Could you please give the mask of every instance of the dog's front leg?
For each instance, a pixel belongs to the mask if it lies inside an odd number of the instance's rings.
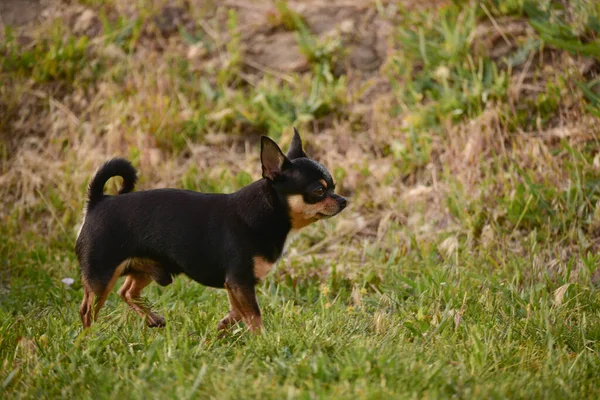
[[[226,331],[228,328],[242,320],[242,316],[241,315],[234,306],[235,302],[234,298],[233,298],[230,290],[227,290],[230,306],[230,310],[226,316],[221,320],[219,322],[217,326],[218,331]]]
[[[260,311],[256,296],[255,289],[253,284],[240,284],[228,282],[224,285],[228,293],[231,309],[230,313],[218,325],[224,325],[230,322],[243,320],[246,324],[252,333],[260,333],[262,326],[262,320]]]

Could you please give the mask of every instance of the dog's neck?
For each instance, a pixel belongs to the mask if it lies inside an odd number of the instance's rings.
[[[236,213],[257,236],[264,240],[265,250],[268,253],[263,255],[270,261],[273,262],[281,256],[286,239],[291,228],[288,211],[288,207],[285,197],[280,196],[270,183],[265,179],[261,179],[234,193],[235,201]]]

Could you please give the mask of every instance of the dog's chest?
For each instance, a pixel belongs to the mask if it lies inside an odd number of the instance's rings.
[[[253,271],[256,278],[260,280],[264,279],[271,271],[276,264],[268,261],[261,256],[257,256],[253,258]],[[286,254],[290,244],[297,238],[298,234],[298,230],[292,230],[288,235],[284,244],[284,246],[281,256]]]
[[[275,263],[272,263],[259,256],[253,257],[254,264],[253,268],[254,274],[256,278],[262,280],[272,269]]]

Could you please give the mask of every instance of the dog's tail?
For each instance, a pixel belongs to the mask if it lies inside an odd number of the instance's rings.
[[[104,192],[104,186],[109,179],[115,176],[119,176],[123,178],[123,182],[118,194],[130,193],[134,188],[137,178],[137,171],[128,160],[121,158],[113,158],[105,163],[96,173],[90,183],[88,189],[88,208],[91,208],[95,204],[105,197]]]

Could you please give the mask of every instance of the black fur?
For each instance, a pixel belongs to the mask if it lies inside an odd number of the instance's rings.
[[[302,144],[300,136],[296,128],[294,128],[294,134],[290,148],[288,151],[287,156],[289,159],[306,158],[307,156],[304,151],[302,147]]]
[[[108,161],[97,172],[90,184],[87,214],[76,244],[76,250],[85,283],[96,293],[100,293],[112,278],[118,266],[126,260],[138,258],[151,260],[160,267],[151,276],[161,285],[172,283],[172,276],[183,273],[199,283],[212,287],[223,288],[226,283],[244,286],[253,285],[258,281],[253,269],[253,258],[258,256],[273,263],[281,256],[286,238],[292,227],[288,202],[288,195],[301,194],[306,197],[318,180],[325,180],[330,187],[327,195],[338,203],[339,212],[345,207],[346,199],[333,194],[333,181],[323,166],[306,157],[297,131],[287,158],[270,138],[263,137],[261,142],[263,171],[265,177],[231,194],[209,194],[177,189],[159,189],[130,193],[136,182],[136,171],[128,161],[118,158]],[[104,183],[113,176],[123,176],[124,182],[118,196],[108,196],[103,193]]]
[[[119,194],[123,194],[131,192],[134,188],[137,180],[137,172],[130,162],[121,158],[115,158],[108,161],[99,169],[90,183],[88,189],[88,207],[96,203],[104,197],[104,186],[109,179],[115,176],[120,176],[124,179]]]

